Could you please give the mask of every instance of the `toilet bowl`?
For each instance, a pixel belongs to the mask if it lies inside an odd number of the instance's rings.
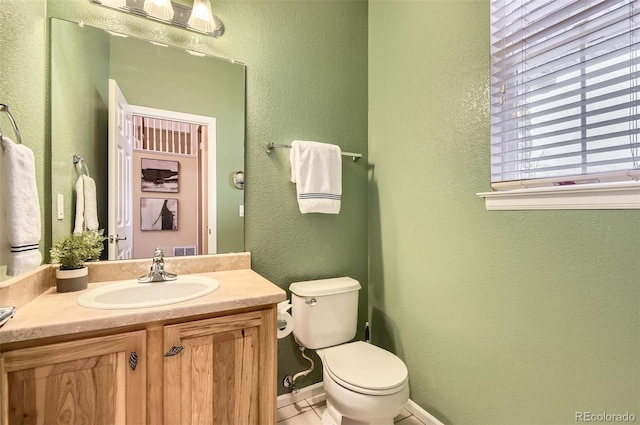
[[[359,282],[348,277],[292,283],[290,287],[292,300],[293,333],[299,343],[306,348],[315,349],[323,364],[323,380],[327,403],[327,407],[322,419],[323,425],[392,425],[394,419],[402,410],[409,398],[408,373],[406,366],[397,356],[381,348],[362,341],[349,342],[355,337],[356,330]]]
[[[359,341],[323,349],[316,350],[323,364],[323,382],[328,406],[322,418],[323,425],[369,424],[392,425],[395,417],[401,412],[409,398],[408,376],[406,367],[400,359],[391,353],[373,345]]]

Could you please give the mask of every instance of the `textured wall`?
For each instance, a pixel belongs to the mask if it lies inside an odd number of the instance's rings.
[[[84,159],[90,174],[96,183],[96,193],[98,218],[101,229],[106,229],[107,224],[108,174],[107,149],[108,113],[108,89],[110,50],[109,35],[103,31],[91,30],[66,21],[52,20],[50,24],[50,33],[56,42],[51,44],[50,52],[51,134],[51,175],[56,177],[51,180],[52,205],[53,217],[47,217],[51,227],[52,243],[56,243],[74,230],[77,193],[74,190],[81,164],[74,166],[72,159],[75,153]],[[57,218],[57,194],[64,196],[64,219]]]
[[[408,363],[412,399],[447,424],[575,424],[575,411],[635,413],[640,418],[640,261],[640,211],[568,211],[488,212],[475,193],[489,190],[489,1],[374,1],[369,4],[369,160],[375,164],[370,189],[370,301],[374,340],[398,353]]]
[[[293,281],[349,275],[364,284],[361,293],[361,326],[366,318],[367,279],[367,3],[360,1],[275,1],[271,2],[225,2],[220,4],[229,16],[238,16],[238,56],[247,62],[247,135],[246,158],[247,183],[246,204],[246,249],[252,252],[253,268],[286,290]],[[289,180],[288,150],[277,150],[268,156],[263,150],[267,142],[286,143],[296,139],[315,140],[339,144],[343,150],[363,153],[366,157],[355,164],[348,159],[343,160],[343,199],[340,215],[300,214],[295,199],[295,187]],[[279,379],[305,367],[291,338],[279,342]],[[304,386],[321,379],[318,359],[316,372],[309,377],[301,379],[298,384]]]
[[[361,301],[361,326],[366,317],[367,276],[367,1],[232,1],[212,2],[217,15],[224,21],[227,31],[223,37],[216,40],[93,5],[86,0],[42,0],[37,2],[8,1],[22,26],[10,24],[16,36],[11,42],[1,41],[13,58],[30,61],[24,70],[22,64],[7,67],[7,85],[19,84],[11,89],[12,99],[23,97],[24,115],[32,114],[27,106],[35,106],[36,116],[25,123],[40,139],[39,174],[42,194],[49,194],[48,169],[49,160],[44,157],[47,126],[45,82],[47,58],[45,48],[47,41],[44,16],[55,17],[143,37],[228,58],[234,58],[247,64],[246,79],[247,107],[245,158],[246,176],[245,205],[245,249],[252,252],[253,268],[286,290],[292,281],[348,275],[362,282]],[[301,215],[297,209],[294,186],[289,181],[288,151],[278,151],[267,156],[264,147],[267,142],[287,143],[295,139],[315,140],[339,144],[344,150],[362,152],[366,157],[355,164],[345,159],[343,169],[343,203],[340,215]],[[300,358],[298,350],[290,337],[279,342],[279,380],[308,366]],[[319,366],[312,375],[299,381],[299,385],[304,386],[322,379]],[[3,35],[6,27],[4,16],[12,20],[9,11],[1,10]],[[22,79],[24,72],[35,78],[34,87]],[[44,208],[48,218],[51,211]]]
[[[46,5],[45,0],[20,1],[16,0],[0,0],[0,102],[9,105],[10,110],[16,121],[22,136],[23,143],[33,150],[37,166],[37,185],[43,218],[50,214],[47,208],[49,204],[45,195],[48,191],[46,172],[49,160],[46,128],[44,124],[47,116],[46,105],[44,101],[46,77],[45,69],[46,65],[46,21],[45,17]],[[0,127],[3,133],[15,140],[15,136],[6,114],[2,113],[0,117]],[[50,246],[50,240],[47,236],[47,229],[43,225],[41,246]],[[5,268],[0,267],[0,281],[5,279]]]

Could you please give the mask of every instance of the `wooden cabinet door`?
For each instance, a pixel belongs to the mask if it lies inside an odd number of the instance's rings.
[[[145,356],[146,341],[145,330],[109,336],[23,349],[7,352],[2,355],[3,393],[8,395],[6,417],[1,422],[11,424],[84,424],[88,425],[121,424],[139,425],[145,423],[146,407],[145,403],[146,383],[145,363],[138,364],[134,371],[130,365],[131,352],[135,351],[138,359],[143,360]]]
[[[179,353],[165,358],[164,375],[164,401],[165,425],[230,425],[255,424],[266,425],[275,423],[275,316],[271,310],[240,314],[168,326],[164,330],[165,353],[174,347],[183,348]],[[274,333],[268,332],[272,326]]]

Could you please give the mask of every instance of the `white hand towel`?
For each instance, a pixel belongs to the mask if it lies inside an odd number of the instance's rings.
[[[77,196],[76,199],[76,209],[74,233],[81,233],[88,230],[98,230],[99,225],[97,215],[96,185],[94,179],[84,174],[79,176],[75,186]]]
[[[15,143],[7,137],[2,137],[2,146],[5,153],[4,158],[5,162],[3,167],[6,174],[3,179],[8,184],[5,188],[6,202],[4,206],[7,230],[7,236],[10,247],[10,253],[7,263],[7,275],[14,276],[38,268],[42,261],[42,256],[39,250],[39,243],[41,235],[41,219],[36,180],[34,154],[28,147]]]
[[[341,206],[342,180],[342,163],[340,146],[310,141],[296,141],[292,142],[290,156],[292,174],[291,181],[296,184],[298,202],[301,213],[315,213],[338,214]]]

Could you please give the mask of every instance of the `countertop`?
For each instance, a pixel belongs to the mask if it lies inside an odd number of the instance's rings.
[[[192,274],[218,279],[220,286],[217,290],[203,297],[179,303],[162,306],[123,310],[101,310],[85,308],[77,304],[76,300],[84,291],[65,293],[57,293],[55,287],[48,290],[18,310],[13,318],[8,321],[0,330],[0,344],[4,344],[121,327],[160,321],[168,321],[185,317],[243,309],[278,303],[286,299],[286,295],[284,291],[251,269],[233,270]],[[89,289],[116,282],[89,283]]]

